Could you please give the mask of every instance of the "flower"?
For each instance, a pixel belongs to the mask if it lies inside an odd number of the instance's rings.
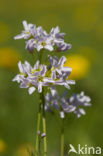
[[[56,50],[60,51],[64,51],[64,52],[72,48],[72,45],[70,44],[64,43],[66,42],[60,42],[62,43],[57,43],[57,45],[58,49]]]
[[[19,71],[20,73],[14,77],[13,81],[18,81],[16,82],[20,83],[20,88],[28,88],[29,94],[32,94],[38,87],[38,92],[40,93],[42,92],[42,88],[43,86],[47,86],[51,87],[53,85],[63,85],[68,89],[70,89],[70,84],[75,84],[75,81],[71,80],[68,80],[68,76],[70,75],[71,69],[72,68],[67,67],[63,67],[64,64],[66,60],[67,59],[63,56],[62,56],[59,61],[57,57],[53,58],[49,56],[50,64],[48,67],[46,65],[40,64],[39,59],[36,63],[33,68],[26,60],[24,64],[20,63],[22,62],[20,60],[18,64]]]
[[[26,44],[26,49],[31,53],[35,52],[34,51],[34,48],[36,44],[36,40],[32,39],[31,39],[27,41]]]
[[[54,74],[55,75],[56,75],[56,72],[61,75],[63,71],[64,72],[69,72],[69,75],[72,70],[72,68],[66,67],[64,67],[64,65],[66,61],[66,57],[64,56],[61,57],[59,61],[58,59],[55,55],[54,59],[52,56],[48,55],[48,58],[50,63],[50,67],[52,67],[52,71],[55,71],[53,72]],[[54,76],[54,77],[55,77],[55,76]]]
[[[63,39],[65,35],[65,33],[60,33],[60,28],[57,26],[56,28],[52,28],[50,32],[50,36],[52,37],[52,41],[55,43],[60,43],[64,41]]]
[[[34,51],[35,48],[38,52],[42,49],[46,49],[50,51],[53,51],[55,46],[56,46],[57,50],[60,51],[65,51],[71,48],[71,45],[64,42],[64,37],[65,33],[60,33],[60,30],[58,26],[56,28],[52,28],[49,34],[44,30],[41,26],[37,27],[33,24],[27,24],[27,22],[25,21],[23,21],[24,30],[21,34],[14,37],[14,39],[29,39],[26,42],[26,49],[31,52],[35,52]]]
[[[70,104],[71,104],[76,107],[76,110],[73,112],[77,115],[78,119],[81,115],[85,115],[86,113],[84,109],[80,108],[82,106],[86,107],[91,106],[90,101],[91,103],[91,100],[89,96],[84,95],[84,94],[83,90],[80,94],[73,94],[70,98],[70,102],[69,100]]]
[[[22,33],[14,37],[15,41],[17,39],[27,39],[30,38],[33,34],[33,37],[36,31],[36,26],[32,24],[27,24],[27,22],[25,21],[23,21],[24,31],[23,29]]]
[[[54,87],[51,87],[51,92],[46,94],[45,99],[45,110],[51,112],[53,111],[53,108],[59,111],[60,111],[60,117],[63,118],[65,117],[65,113],[69,113],[73,112],[78,118],[82,116],[80,115],[85,115],[86,113],[84,109],[80,107],[84,107],[82,106],[86,107],[91,106],[90,102],[91,100],[89,96],[85,96],[84,93],[84,92],[79,93],[81,94],[73,94],[70,98],[66,98],[67,92],[64,92],[62,96],[63,97],[60,97],[57,91]]]
[[[16,75],[16,77],[14,77],[13,81],[18,81],[16,82],[21,83],[20,88],[29,88],[29,94],[31,94],[36,90],[35,86],[36,87],[38,88],[38,92],[42,92],[42,86],[45,86],[46,84],[45,79],[44,81],[44,77],[46,72],[46,66],[44,65],[39,65],[39,61],[37,61],[33,68],[32,68],[30,64],[29,64],[26,60],[24,64],[21,64],[21,60],[18,64],[18,69],[19,67],[20,74]]]
[[[50,89],[51,92],[46,94],[45,99],[45,110],[49,112],[52,112],[54,108],[55,109],[58,110],[60,113],[60,117],[63,118],[65,117],[65,113],[69,113],[74,111],[75,110],[75,106],[69,105],[66,99],[65,100],[65,95],[62,95],[62,97],[60,97],[57,91],[54,87],[51,87],[51,91]]]
[[[66,57],[64,56],[61,57],[59,61],[58,58],[55,56],[54,58],[50,56],[48,56],[49,61],[50,63],[49,68],[51,71],[51,77],[54,81],[54,84],[59,85],[63,85],[67,88],[70,89],[69,83],[70,84],[75,84],[75,81],[71,80],[68,80],[68,76],[69,76],[72,70],[72,68],[66,67],[64,67],[64,63],[66,62]]]
[[[40,51],[42,49],[46,49],[50,51],[53,51],[54,48],[53,47],[52,41],[50,37],[42,36],[44,37],[40,38],[35,46],[35,49],[36,47],[37,51]]]

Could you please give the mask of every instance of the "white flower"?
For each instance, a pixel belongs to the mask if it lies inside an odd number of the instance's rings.
[[[24,29],[21,34],[18,35],[13,38],[16,39],[28,39],[29,38],[36,33],[36,26],[33,24],[27,24],[27,22],[25,21],[23,21],[23,25]]]
[[[20,88],[29,88],[29,94],[32,94],[36,89],[37,88],[39,93],[43,92],[42,91],[42,87],[45,86],[50,86],[48,85],[52,82],[53,84],[53,81],[52,81],[47,77],[45,75],[47,71],[47,66],[45,65],[40,65],[39,61],[37,61],[35,65],[33,66],[35,67],[31,67],[31,66],[26,60],[24,64],[21,63],[21,60],[18,64],[18,66],[20,73],[14,77],[16,78],[13,79],[13,81],[18,81],[16,82],[20,83]]]
[[[68,76],[69,76],[72,70],[72,68],[66,67],[64,67],[64,63],[66,62],[66,57],[62,56],[59,61],[57,57],[52,58],[54,57],[48,56],[49,60],[50,63],[49,68],[51,71],[51,77],[53,81],[54,79],[54,84],[57,85],[65,86],[67,89],[71,89],[70,88],[69,84],[73,84],[71,85],[75,84],[75,81],[71,80],[68,80]]]
[[[80,107],[91,106],[90,102],[90,100],[91,102],[90,97],[84,95],[84,92],[82,92],[79,94],[74,94],[70,97],[71,98],[67,97],[67,92],[64,92],[62,96],[60,97],[57,91],[54,87],[51,87],[51,92],[46,94],[45,99],[45,110],[51,112],[53,111],[52,107],[60,112],[60,117],[63,118],[65,117],[65,113],[69,113],[73,112],[78,118],[82,116],[80,115],[85,115],[86,113],[84,109]]]
[[[57,43],[58,51],[64,51],[64,52],[72,48],[72,45],[64,42],[60,42],[62,43]]]
[[[53,58],[52,56],[48,55],[48,58],[50,63],[50,67],[52,71],[53,77],[55,77],[56,76],[56,72],[61,75],[64,71],[65,72],[68,73],[69,71],[69,75],[71,73],[72,69],[73,68],[65,67],[64,66],[64,65],[66,61],[66,57],[64,56],[61,57],[59,61],[57,57],[55,57]]]
[[[56,28],[52,28],[50,34],[51,38],[52,36],[52,40],[55,44],[59,43],[62,43],[64,40],[63,39],[65,35],[65,33],[60,33],[60,28],[57,26]]]
[[[31,52],[35,52],[34,51],[35,48],[38,52],[42,49],[46,49],[50,51],[53,51],[54,50],[54,46],[56,46],[58,51],[65,51],[71,48],[71,45],[66,43],[65,43],[63,38],[64,38],[65,33],[60,33],[60,30],[58,26],[56,28],[52,28],[49,34],[44,30],[41,26],[37,27],[33,24],[27,24],[27,22],[25,21],[23,21],[23,24],[24,30],[21,32],[22,33],[14,37],[14,39],[29,39],[26,43],[26,49]]]
[[[19,61],[18,66],[20,74],[16,75],[13,80],[13,81],[17,81],[18,83],[22,81],[22,79],[28,75],[30,75],[31,70],[32,68],[30,64],[29,64],[26,60],[24,64],[21,63],[21,61]]]
[[[36,51],[40,51],[42,49],[46,49],[50,51],[53,51],[54,47],[53,49],[53,45],[51,41],[51,38],[47,37],[43,37],[39,39],[37,43],[36,45],[35,43],[35,48],[38,50]]]

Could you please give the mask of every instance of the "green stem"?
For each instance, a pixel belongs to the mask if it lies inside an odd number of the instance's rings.
[[[45,104],[44,95],[42,91],[43,106],[43,115],[42,113],[43,117],[42,119],[43,125],[43,132],[46,136],[46,123],[45,110]],[[43,140],[44,142],[44,156],[47,156],[47,137],[45,136]]]
[[[40,133],[41,119],[41,107],[43,102],[42,93],[38,94],[40,95],[39,108],[38,117],[37,124],[37,128],[36,141],[36,147],[35,145],[36,151],[35,149],[36,153],[36,156],[40,156],[41,154],[40,147],[41,141],[41,137],[39,133]],[[42,52],[40,52],[40,55],[39,53],[38,58],[41,64],[42,56]],[[34,56],[33,54],[32,56]]]
[[[44,140],[44,156],[47,156],[47,139],[45,135]],[[44,116],[43,118],[43,133],[47,134],[46,133],[46,120]]]
[[[39,156],[40,154],[40,136],[39,132],[40,134],[41,122],[41,104],[42,102],[40,97],[39,108],[38,116],[37,125],[37,129],[36,142],[36,148],[35,146],[36,150],[36,156]]]
[[[61,156],[64,156],[64,119],[62,119],[62,123],[61,132]]]

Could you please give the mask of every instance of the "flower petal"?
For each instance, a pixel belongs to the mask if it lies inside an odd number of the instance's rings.
[[[42,91],[42,82],[39,82],[38,87],[38,92],[41,93]]]
[[[46,45],[44,48],[50,51],[53,51],[53,46],[51,45]]]
[[[31,94],[37,89],[34,87],[30,87],[28,90],[29,94]]]
[[[24,73],[25,72],[22,64],[21,61],[19,61],[18,66],[20,73]]]

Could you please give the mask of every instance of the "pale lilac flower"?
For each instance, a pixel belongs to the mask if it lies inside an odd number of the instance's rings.
[[[27,24],[27,22],[25,21],[23,21],[24,30],[18,35],[13,38],[16,39],[29,39],[26,43],[26,49],[32,53],[32,51],[33,53],[35,48],[38,52],[42,49],[45,49],[51,51],[53,51],[55,46],[57,47],[58,51],[65,51],[71,48],[71,45],[64,42],[64,39],[65,33],[60,33],[60,30],[58,26],[56,28],[52,28],[49,34],[44,30],[41,26],[37,27],[33,24]]]
[[[51,41],[51,38],[46,36],[41,36],[43,37],[38,37],[34,39],[31,39],[26,42],[26,49],[31,52],[33,52],[35,48],[38,52],[42,49],[46,49],[50,51],[53,51],[54,47],[53,49],[53,45]]]
[[[80,115],[85,115],[86,113],[84,109],[80,107],[91,106],[90,101],[91,101],[90,97],[84,95],[84,92],[82,92],[79,94],[75,94],[70,97],[71,98],[66,98],[66,94],[64,93],[61,98],[58,93],[54,87],[51,87],[51,93],[47,93],[45,97],[45,110],[51,112],[53,111],[52,107],[53,108],[59,111],[60,111],[60,117],[63,118],[65,117],[65,113],[69,113],[73,112],[78,118],[82,116]]]
[[[56,57],[53,57],[49,55],[48,54],[49,63],[50,61],[50,66],[48,67],[50,67],[52,71],[53,77],[56,77],[56,72],[61,75],[62,75],[63,72],[69,73],[70,74],[72,70],[72,68],[68,67],[64,67],[64,65],[66,61],[66,57],[64,56],[61,57],[60,60],[55,56]]]
[[[76,114],[78,118],[82,115],[85,115],[86,114],[84,110],[85,109],[80,108],[83,106],[87,107],[92,105],[91,104],[91,102],[90,104],[91,100],[90,97],[85,95],[84,94],[83,90],[80,94],[74,94],[70,97],[69,101],[72,105],[76,107],[76,109],[74,113]]]
[[[20,73],[21,74],[16,75],[16,77],[12,80],[14,81],[18,81],[16,82],[21,83],[20,86],[20,88],[29,88],[29,94],[32,94],[36,89],[37,88],[38,88],[38,92],[42,92],[42,86],[44,86],[48,84],[49,83],[47,83],[44,81],[43,80],[45,76],[45,74],[47,70],[45,65],[39,65],[39,61],[37,61],[35,65],[33,66],[35,67],[31,67],[31,66],[26,60],[24,64],[23,65],[20,61],[18,64],[18,66]]]
[[[12,80],[15,81],[20,82],[21,78],[23,78],[30,74],[30,72],[32,68],[30,64],[29,64],[26,60],[24,64],[21,63],[21,61],[19,61],[18,66],[20,74],[19,74]]]
[[[23,21],[23,25],[24,29],[21,34],[18,35],[13,38],[16,39],[27,39],[34,35],[36,32],[36,26],[33,24],[27,24],[27,22],[25,21]]]
[[[41,138],[43,138],[47,136],[45,135],[47,134],[43,133],[41,134]]]
[[[30,88],[29,91],[31,95],[32,91],[35,91],[35,89],[29,87],[33,87],[33,86],[38,89],[38,92],[42,92],[42,87],[44,86],[59,85],[64,86],[69,89],[70,89],[70,86],[68,85],[74,84],[76,83],[72,80],[69,80],[67,79],[69,74],[70,74],[71,68],[65,67],[63,67],[63,65],[65,61],[65,57],[63,57],[57,62],[52,64],[54,65],[52,66],[51,66],[51,70],[50,67],[50,66],[48,67],[45,65],[41,65],[38,60],[33,68],[26,60],[24,64],[20,63],[22,62],[20,60],[18,64],[19,71],[20,73],[12,80],[14,81],[18,81],[16,82],[21,83],[20,87],[25,88]],[[50,72],[52,73],[48,75],[48,69],[52,71]],[[55,77],[53,75],[54,73]],[[54,62],[54,60],[52,61]]]
[[[56,44],[59,43],[63,42],[64,40],[63,39],[65,35],[65,33],[60,33],[60,28],[57,26],[56,28],[52,28],[50,34],[50,35],[52,38],[52,42]]]
[[[51,41],[51,38],[46,36],[42,36],[42,37],[38,39],[37,44],[35,44],[35,49],[36,47],[37,51],[40,51],[42,49],[46,49],[50,51],[53,51],[54,47],[53,49],[53,45]]]
[[[60,111],[60,117],[63,118],[65,117],[65,113],[69,113],[74,111],[75,109],[75,107],[74,106],[70,106],[66,100],[64,96],[60,97],[57,91],[54,87],[51,87],[51,92],[46,94],[45,99],[45,110],[49,112],[52,112],[54,108],[55,109],[59,111]]]
[[[31,53],[35,52],[34,51],[35,46],[37,43],[38,42],[34,39],[31,39],[27,41],[26,44],[26,49]]]
[[[14,81],[18,81],[16,82],[20,83],[20,87],[23,88],[30,88],[30,89],[29,90],[30,95],[34,90],[35,92],[35,88],[37,88],[39,93],[42,92],[42,87],[45,86],[50,86],[54,84],[55,84],[55,80],[54,80],[50,77],[49,77],[46,75],[47,71],[47,66],[45,65],[41,65],[38,60],[34,66],[33,68],[26,60],[24,64],[21,63],[21,60],[18,64],[19,72],[21,72],[17,75],[16,76],[13,80]],[[30,87],[32,87],[31,89]]]
[[[60,42],[62,43],[57,43],[57,45],[58,49],[56,50],[60,51],[64,51],[64,52],[72,48],[72,45],[70,44],[64,43],[66,42]]]
[[[38,60],[34,66],[34,68],[32,68],[31,73],[31,74],[28,78],[28,79],[31,83],[33,85],[37,87],[38,89],[39,94],[41,91],[42,93],[42,87],[44,86],[48,86],[48,82],[45,81],[45,75],[47,71],[47,69],[46,65],[39,65],[39,61]]]
[[[60,109],[59,102],[60,97],[59,97],[58,93],[54,87],[51,87],[51,93],[47,93],[45,97],[45,110],[51,112],[52,112],[52,108],[56,108],[54,109],[59,110]]]
[[[31,83],[28,78],[29,75],[30,77],[31,70],[32,68],[30,64],[29,64],[26,60],[24,64],[21,63],[21,61],[19,61],[18,66],[20,74],[16,75],[13,80],[14,81],[18,81],[16,82],[21,83],[20,86],[20,88],[30,88],[28,90],[30,95],[31,94],[35,91],[36,88],[35,87],[31,85]]]
[[[68,80],[68,78],[72,70],[72,68],[68,67],[64,67],[64,65],[66,61],[66,57],[64,56],[61,57],[60,60],[56,57],[54,57],[54,58],[49,55],[49,57],[48,55],[49,61],[50,63],[49,68],[51,71],[51,77],[54,81],[55,86],[56,85],[60,85],[64,86],[69,89],[70,89],[70,88],[69,84],[73,84],[71,85],[75,84],[75,81],[71,80]]]
[[[65,33],[60,33],[60,30],[58,26],[56,28],[52,28],[51,32],[50,33],[51,38],[52,36],[52,41],[55,45],[56,43],[57,48],[58,46],[58,51],[66,51],[70,49],[71,49],[72,45],[71,47],[71,44],[68,44],[64,42],[64,39]]]

